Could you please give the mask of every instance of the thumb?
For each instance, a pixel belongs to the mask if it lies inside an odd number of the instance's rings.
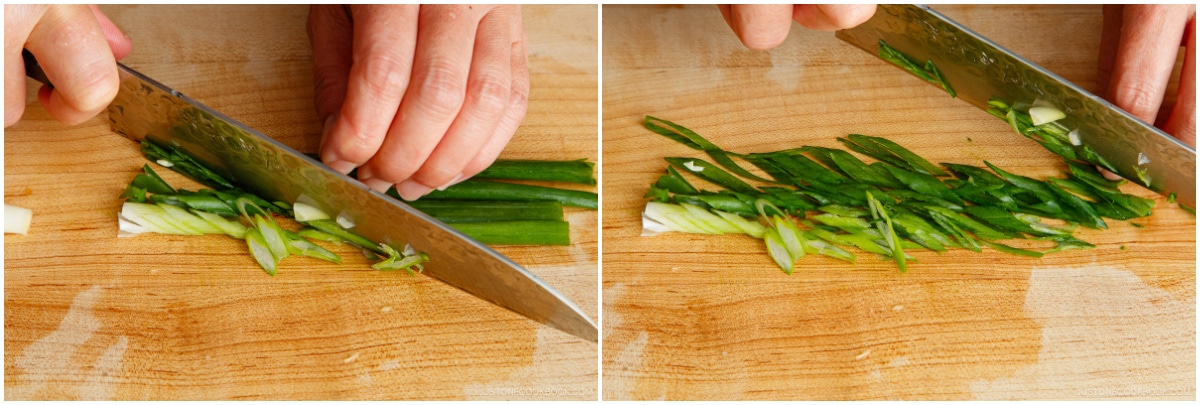
[[[94,15],[99,25],[101,30],[111,49],[115,59],[120,60],[127,56],[132,51],[132,40],[126,35],[101,11],[97,5],[90,5],[89,7]]]

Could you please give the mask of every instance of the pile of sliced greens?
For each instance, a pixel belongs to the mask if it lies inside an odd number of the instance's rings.
[[[401,251],[382,243],[376,243],[354,232],[353,225],[332,218],[315,207],[302,203],[270,202],[236,187],[229,181],[176,148],[166,148],[144,141],[141,147],[146,158],[212,188],[192,191],[172,188],[147,164],[121,196],[126,201],[119,216],[122,237],[150,233],[187,235],[222,234],[246,241],[249,253],[268,274],[275,275],[280,261],[292,255],[300,255],[340,263],[340,257],[313,242],[347,243],[362,250],[369,257],[383,259],[371,267],[378,270],[421,271],[429,256],[407,245]],[[445,222],[466,235],[488,244],[569,245],[569,225],[563,218],[562,205],[596,208],[599,199],[595,193],[481,180],[470,180],[409,203],[413,207]],[[593,164],[585,161],[525,161],[501,160],[477,176],[489,179],[560,181],[594,185]],[[293,231],[280,226],[275,217],[290,218],[302,227]],[[396,196],[394,188],[387,193]]]
[[[651,186],[645,196],[650,199],[643,214],[644,235],[667,231],[710,234],[741,233],[763,239],[768,253],[786,273],[791,274],[796,260],[807,254],[818,254],[856,263],[856,256],[847,249],[854,248],[894,260],[902,273],[915,258],[905,250],[924,249],[941,252],[955,247],[978,252],[985,248],[1032,257],[1068,249],[1086,249],[1094,246],[1073,236],[1076,227],[1108,228],[1104,218],[1125,220],[1149,215],[1155,201],[1119,192],[1120,182],[1107,181],[1093,166],[1069,159],[1070,174],[1065,178],[1051,178],[1043,181],[1011,173],[984,161],[985,167],[946,163],[937,166],[896,143],[883,138],[854,134],[838,139],[847,149],[877,160],[870,164],[844,150],[813,146],[771,152],[742,154],[723,150],[688,128],[647,115],[643,125],[651,131],[707,154],[713,162],[697,158],[667,157],[667,171]],[[1044,241],[1049,247],[1038,250],[1019,248],[1000,242],[1015,239]],[[713,192],[694,187],[681,173],[686,172],[724,189]],[[742,159],[769,175],[770,179],[754,175],[732,159]],[[1041,133],[1049,123],[1030,124],[1025,133]],[[1057,226],[1042,221],[1047,218],[1061,221]],[[755,187],[746,181],[765,183]]]

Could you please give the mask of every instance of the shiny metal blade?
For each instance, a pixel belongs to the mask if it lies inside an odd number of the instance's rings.
[[[354,230],[370,239],[401,248],[406,244],[431,256],[423,273],[529,318],[590,341],[597,342],[597,327],[583,311],[563,295],[520,266],[486,246],[450,228],[433,218],[330,169],[316,161],[131,69],[120,65],[121,86],[118,95],[107,109],[112,130],[136,141],[147,139],[161,145],[174,145],[243,188],[271,201],[295,202],[302,195],[330,214],[343,216],[356,224]]]
[[[858,27],[837,32],[836,37],[878,56],[879,41],[883,40],[890,46],[920,61],[931,60],[956,91],[959,98],[985,110],[990,99],[995,98],[1011,103],[1031,103],[1037,100],[1047,101],[1066,113],[1067,117],[1060,121],[1067,127],[1078,129],[1081,141],[1115,166],[1121,176],[1161,194],[1177,193],[1179,203],[1195,208],[1196,196],[1196,150],[1191,147],[1055,74],[1009,51],[925,6],[915,5],[879,5],[873,18]],[[1136,173],[1145,169],[1143,177]],[[1147,179],[1149,184],[1144,183],[1139,177]]]

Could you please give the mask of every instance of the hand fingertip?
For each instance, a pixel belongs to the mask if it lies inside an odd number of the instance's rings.
[[[437,190],[441,191],[462,181],[465,180],[464,173],[461,172],[452,179],[441,186],[436,188]]]
[[[409,179],[397,184],[396,185],[396,192],[406,201],[413,201],[429,193],[433,189],[413,179]]]

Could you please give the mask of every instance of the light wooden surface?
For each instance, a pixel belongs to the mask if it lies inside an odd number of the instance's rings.
[[[1043,178],[1066,170],[1058,158],[1014,133],[1002,122],[825,33],[806,31],[795,24],[786,44],[765,53],[742,48],[714,6],[604,6],[603,80],[603,399],[1116,399],[1149,398],[1195,399],[1196,218],[1159,198],[1153,216],[1131,222],[1111,221],[1108,231],[1082,230],[1076,235],[1097,245],[1096,250],[1059,252],[1038,260],[993,252],[912,253],[920,260],[901,275],[892,263],[860,253],[857,266],[819,256],[800,259],[795,275],[785,275],[773,265],[759,241],[742,235],[710,236],[675,234],[639,238],[643,192],[667,168],[663,156],[704,157],[699,153],[643,129],[639,121],[648,114],[685,125],[730,151],[759,152],[809,145],[840,147],[834,138],[854,132],[888,137],[934,162],[981,164],[985,159],[1016,173]],[[1024,56],[1089,89],[1093,87],[1101,17],[1099,6],[937,6],[933,7]],[[1126,188],[1146,197],[1150,192]]]
[[[4,132],[5,203],[35,208],[29,235],[5,235],[5,399],[596,399],[598,346],[533,322],[428,277],[370,271],[368,261],[352,249],[336,250],[347,262],[340,266],[302,258],[288,259],[276,277],[266,276],[245,253],[243,242],[220,236],[190,237],[144,235],[129,239],[116,239],[118,196],[144,162],[135,144],[110,131],[103,116],[71,128],[52,121],[33,98],[22,121]],[[301,151],[315,152],[321,128],[312,105],[311,53],[305,31],[307,6],[104,6],[108,15],[134,39],[134,50],[125,63]],[[528,116],[502,158],[597,158],[597,9],[595,5],[525,7],[532,86]],[[497,250],[530,269],[597,319],[597,212],[570,209],[573,245],[566,247],[501,247]],[[183,177],[162,170],[168,182],[185,184]]]

